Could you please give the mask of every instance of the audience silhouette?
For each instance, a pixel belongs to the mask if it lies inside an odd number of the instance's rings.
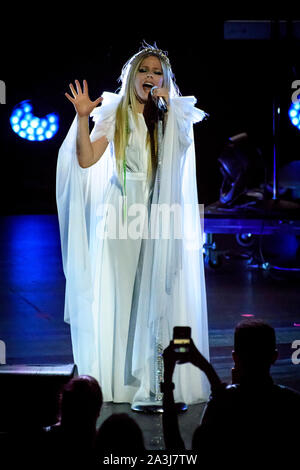
[[[189,352],[179,353],[174,350],[173,342],[164,350],[163,415],[163,428],[166,450],[170,452],[182,453],[186,448],[179,429],[177,408],[174,401],[172,377],[176,364],[190,362],[206,374],[211,386],[211,395],[203,414],[201,422],[194,433],[191,447],[203,462],[208,459],[210,465],[216,463],[242,468],[255,465],[277,466],[279,462],[292,463],[296,462],[298,445],[298,428],[300,421],[300,393],[290,388],[274,383],[270,371],[272,365],[276,362],[278,355],[274,328],[262,320],[244,320],[236,326],[234,336],[232,383],[228,385],[222,382],[213,367],[199,351],[191,339]],[[59,402],[59,414],[57,423],[44,429],[42,433],[28,434],[24,433],[24,448],[28,455],[35,449],[35,457],[25,463],[38,464],[39,468],[46,466],[60,468],[66,468],[72,465],[97,468],[103,464],[106,456],[144,456],[146,451],[142,431],[134,419],[125,413],[114,414],[107,418],[97,431],[97,420],[100,414],[103,400],[101,388],[96,379],[86,374],[71,379],[62,389]],[[35,440],[30,448],[29,440],[33,435]]]
[[[44,454],[49,456],[51,463],[64,465],[77,464],[88,465],[92,468],[97,468],[104,462],[104,458],[111,455],[116,456],[135,456],[142,455],[145,451],[144,441],[142,431],[136,422],[125,413],[114,414],[105,420],[97,431],[96,427],[98,418],[100,414],[103,399],[101,389],[96,379],[85,374],[72,379],[63,387],[59,401],[60,409],[58,422],[52,426],[45,428],[44,441],[42,448]]]
[[[96,441],[96,453],[98,457],[103,459],[103,457],[111,454],[115,455],[128,456],[132,455],[137,456],[142,455],[145,451],[143,434],[139,426],[134,419],[132,419],[127,413],[120,413],[112,415],[104,421],[98,431]]]
[[[176,361],[191,362],[206,374],[211,385],[211,396],[203,415],[201,424],[194,433],[191,449],[217,463],[235,461],[243,468],[242,464],[258,461],[277,462],[281,459],[292,461],[297,448],[297,427],[300,421],[300,393],[287,387],[275,384],[270,373],[271,365],[275,363],[278,356],[274,329],[262,320],[245,320],[236,326],[234,338],[232,385],[222,383],[213,368],[197,349],[192,340],[189,353],[183,358],[173,351],[172,342],[164,352],[164,406],[163,423],[166,446],[170,449],[179,448],[184,449],[185,445],[181,437],[174,405],[172,377]]]
[[[47,450],[52,457],[54,461],[60,460],[70,462],[78,462],[82,461],[86,462],[93,459],[95,445],[96,431],[97,433],[96,425],[102,405],[103,400],[101,388],[96,379],[87,375],[81,375],[71,379],[63,388],[61,394],[59,402],[59,419],[57,423],[45,429],[44,450]]]

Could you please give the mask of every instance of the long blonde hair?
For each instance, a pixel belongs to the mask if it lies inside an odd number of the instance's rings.
[[[123,95],[116,112],[116,124],[114,137],[114,141],[117,169],[120,176],[122,174],[125,156],[125,152],[128,142],[129,131],[128,114],[128,108],[131,107],[133,118],[138,127],[138,112],[135,85],[135,76],[142,62],[147,56],[157,56],[161,63],[163,74],[163,87],[167,88],[171,95],[179,95],[179,91],[173,80],[173,75],[170,63],[166,53],[156,47],[145,44],[142,49],[126,62],[122,70],[120,78],[122,85],[119,94]],[[150,140],[148,131],[148,137],[147,139],[149,152],[148,165],[148,178],[152,178],[157,162],[157,156],[153,160],[150,150]],[[155,143],[157,149],[157,128],[154,135]]]

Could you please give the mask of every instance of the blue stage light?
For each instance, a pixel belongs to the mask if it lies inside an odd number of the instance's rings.
[[[300,103],[298,102],[294,102],[296,103],[292,103],[288,112],[291,123],[295,126],[300,130]]]
[[[25,100],[15,106],[11,115],[10,120],[11,126],[14,132],[18,134],[19,137],[32,141],[39,141],[39,142],[51,139],[56,133],[59,127],[59,120],[58,115],[54,113],[50,113],[41,118],[36,116],[32,113],[33,108],[29,100]]]

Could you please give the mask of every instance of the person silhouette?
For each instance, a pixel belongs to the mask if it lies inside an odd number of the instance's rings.
[[[292,459],[296,448],[297,426],[300,416],[300,393],[286,386],[275,384],[270,373],[271,366],[276,362],[278,355],[274,328],[262,320],[246,320],[241,322],[236,326],[234,336],[234,349],[232,353],[234,364],[232,371],[232,384],[228,385],[222,383],[213,368],[197,349],[191,339],[190,353],[182,360],[191,362],[205,373],[211,384],[211,396],[204,412],[200,426],[195,430],[192,441],[192,449],[206,455],[211,461],[221,462],[229,449],[233,450],[234,457],[239,464],[255,461],[259,458],[269,462],[277,462],[281,459]],[[167,413],[162,417],[166,422],[163,429],[167,432],[172,428],[171,436],[166,436],[165,441],[172,447],[185,444],[180,439],[177,419],[172,408],[172,388],[170,380],[178,357],[170,344],[164,353],[165,379],[164,389],[168,392],[164,400]]]
[[[110,454],[116,455],[127,456],[131,455],[136,456],[141,455],[145,452],[144,437],[141,429],[134,419],[133,419],[126,413],[117,413],[112,415],[103,422],[97,433],[95,448],[96,455],[103,457]]]
[[[81,375],[71,379],[62,389],[59,400],[59,418],[57,423],[49,427],[45,428],[44,448],[49,449],[55,462],[58,459],[63,462],[77,461],[85,461],[93,458],[96,433],[96,428],[97,420],[99,416],[103,401],[101,388],[98,382],[94,377],[86,375]]]

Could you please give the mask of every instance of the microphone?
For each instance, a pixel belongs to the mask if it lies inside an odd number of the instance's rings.
[[[153,95],[153,91],[159,87],[155,86],[151,88],[150,92],[153,100],[159,109],[165,113],[168,111],[166,100],[162,97],[158,97]]]

